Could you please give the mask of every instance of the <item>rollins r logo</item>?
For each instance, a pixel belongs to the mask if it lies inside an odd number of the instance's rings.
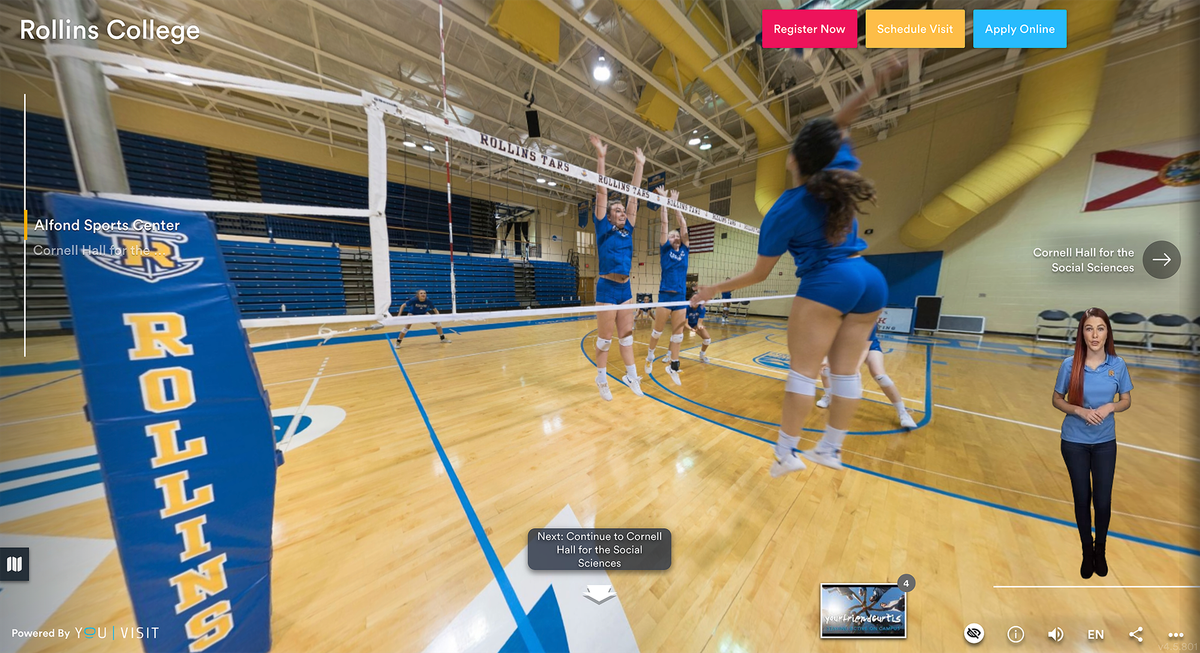
[[[199,266],[204,258],[182,259],[178,245],[187,242],[187,235],[162,232],[114,231],[107,233],[113,242],[108,253],[101,250],[90,250],[83,252],[87,258],[100,266],[123,275],[140,278],[152,283],[162,279],[186,274]]]

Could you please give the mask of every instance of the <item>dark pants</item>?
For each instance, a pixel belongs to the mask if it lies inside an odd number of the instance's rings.
[[[1075,514],[1082,545],[1086,550],[1092,543],[1091,507],[1095,508],[1096,533],[1095,544],[1097,548],[1104,548],[1111,516],[1111,503],[1117,448],[1116,440],[1095,444],[1079,444],[1062,440],[1061,452],[1070,477],[1075,509]]]

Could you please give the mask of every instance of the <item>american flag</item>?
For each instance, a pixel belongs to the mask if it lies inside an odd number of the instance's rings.
[[[705,222],[700,224],[688,226],[689,246],[689,253],[710,253],[714,251],[715,231],[715,223],[709,222]]]

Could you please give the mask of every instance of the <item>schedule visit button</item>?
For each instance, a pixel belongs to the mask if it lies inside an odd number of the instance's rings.
[[[977,48],[1065,48],[1067,44],[1067,10],[1033,9],[1035,10],[974,10],[973,15],[973,45]]]
[[[965,48],[965,10],[866,10],[866,48]]]
[[[858,44],[857,10],[762,10],[763,48],[856,48]]]

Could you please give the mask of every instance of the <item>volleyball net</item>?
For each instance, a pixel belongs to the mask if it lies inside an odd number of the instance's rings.
[[[242,326],[249,330],[268,329],[281,336],[272,343],[320,338],[431,321],[429,316],[398,315],[401,305],[423,289],[440,312],[439,322],[549,318],[629,308],[592,306],[578,279],[595,276],[595,239],[591,223],[596,186],[610,189],[610,199],[636,197],[640,205],[633,276],[645,278],[634,286],[639,308],[683,308],[683,302],[656,302],[661,217],[654,205],[667,205],[669,229],[677,229],[677,210],[695,230],[691,256],[690,279],[707,285],[746,271],[753,263],[758,229],[729,217],[651,192],[656,176],[652,163],[642,187],[565,161],[558,154],[568,150],[550,143],[518,143],[462,125],[461,114],[470,110],[443,103],[435,114],[372,93],[337,91],[275,81],[138,56],[59,44],[45,45],[48,57],[72,57],[95,62],[107,77],[152,84],[187,85],[232,91],[272,101],[294,101],[317,107],[339,106],[342,120],[357,115],[359,140],[367,149],[366,185],[349,185],[361,193],[327,199],[317,194],[313,204],[301,204],[106,193],[95,193],[102,198],[222,216],[264,216],[276,225],[270,240],[303,246],[306,239],[325,240],[336,247],[348,299],[344,307],[288,311],[285,299],[271,316],[256,317],[243,310]],[[712,300],[712,305],[791,297],[765,291],[755,296]],[[536,230],[550,217],[563,219],[556,229],[541,229],[531,243],[529,220]],[[389,179],[389,160],[401,161],[404,183]],[[555,199],[537,192],[542,184],[559,187]],[[293,277],[314,274],[297,265]],[[690,181],[677,178],[666,183],[677,187]],[[355,271],[355,285],[348,282],[347,270]],[[294,305],[306,305],[300,289]],[[424,171],[408,184],[410,171]],[[552,279],[546,292],[542,278]]]

